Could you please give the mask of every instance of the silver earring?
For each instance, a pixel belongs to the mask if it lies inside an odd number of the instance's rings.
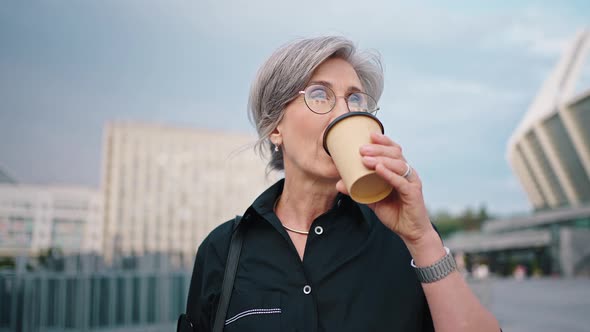
[[[276,146],[274,148],[274,152],[279,152],[279,147],[276,143],[274,146]]]

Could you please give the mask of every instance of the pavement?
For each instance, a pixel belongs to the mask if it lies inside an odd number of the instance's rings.
[[[590,278],[583,279],[527,279],[523,280],[507,279],[491,279],[489,283],[489,295],[487,306],[496,316],[504,332],[590,332]]]

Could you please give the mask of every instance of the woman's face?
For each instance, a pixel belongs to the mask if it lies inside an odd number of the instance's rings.
[[[283,156],[286,176],[291,176],[297,174],[313,178],[321,181],[336,182],[340,177],[331,158],[324,150],[322,140],[324,132],[329,123],[337,117],[348,112],[348,110],[344,96],[356,91],[362,91],[362,86],[357,74],[351,65],[345,60],[338,58],[331,58],[322,63],[314,72],[308,85],[315,83],[320,83],[332,89],[337,97],[335,105],[331,112],[324,114],[316,114],[307,107],[303,95],[299,96],[287,106],[282,120],[271,137],[279,134]]]

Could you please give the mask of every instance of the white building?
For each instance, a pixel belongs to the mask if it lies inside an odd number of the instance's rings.
[[[133,123],[109,123],[104,130],[102,185],[105,205],[104,238],[104,254],[107,261],[111,261],[114,255],[142,254],[148,252],[164,252],[183,255],[185,263],[192,261],[197,248],[207,234],[216,226],[244,212],[251,203],[272,181],[265,173],[265,163],[254,153],[252,146],[256,139],[252,136],[202,130]]]
[[[101,196],[98,190],[74,187],[46,186],[38,186],[4,183],[0,185],[0,256],[35,255],[41,251],[51,248],[60,248],[65,254],[86,253],[100,253],[102,249],[102,211]]]
[[[521,122],[510,139],[507,150],[507,159],[526,192],[535,209],[551,209],[562,206],[580,206],[590,203],[590,91],[589,87],[576,94],[576,87],[590,51],[590,31],[585,31],[578,34],[573,42],[563,55],[553,72],[547,79]]]

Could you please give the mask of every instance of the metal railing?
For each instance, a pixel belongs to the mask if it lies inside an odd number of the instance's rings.
[[[42,331],[55,332],[100,331],[105,332],[174,331],[178,315],[185,310],[186,300],[190,283],[191,271],[181,269],[171,270],[165,262],[160,266],[148,264],[158,260],[148,259],[143,263],[148,263],[133,269],[103,270],[95,268],[69,269],[60,272],[47,270],[29,271],[21,267],[11,271],[0,271],[0,332],[27,332]],[[490,308],[492,301],[492,278],[480,279],[467,278],[468,283],[483,305]]]
[[[175,323],[179,314],[184,311],[190,280],[190,271],[110,271],[94,273],[59,272],[40,271],[20,273],[8,272],[0,272],[0,331],[23,332],[38,331],[147,331],[174,330]]]

